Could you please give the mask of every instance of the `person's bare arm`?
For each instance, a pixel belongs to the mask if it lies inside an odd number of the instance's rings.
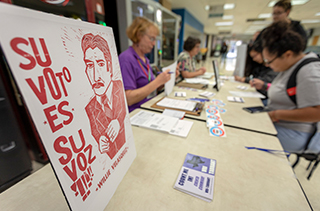
[[[319,122],[320,120],[320,105],[316,106],[302,108],[290,110],[276,110],[268,112],[268,113],[270,117],[273,122],[276,122],[280,120],[294,121],[301,122]]]

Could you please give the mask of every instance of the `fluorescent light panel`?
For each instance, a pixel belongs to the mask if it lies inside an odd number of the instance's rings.
[[[228,26],[233,25],[233,22],[216,22],[215,25],[218,26]]]
[[[301,23],[305,24],[310,23],[320,23],[320,20],[315,20],[317,19],[313,20],[301,20]]]
[[[210,8],[209,4],[208,6],[207,4],[205,7],[205,10],[209,10]]]
[[[259,15],[258,18],[269,18],[273,15],[270,13],[263,13]]]
[[[223,15],[222,19],[225,20],[229,19],[233,19],[235,17],[232,15]]]
[[[316,16],[320,16],[320,12],[319,12],[314,15]]]
[[[224,9],[227,10],[232,9],[236,6],[235,5],[234,3],[230,3],[228,4],[224,4]]]

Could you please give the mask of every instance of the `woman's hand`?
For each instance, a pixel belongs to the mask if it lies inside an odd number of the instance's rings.
[[[264,86],[265,82],[259,79],[255,78],[253,79],[249,82],[251,86],[252,87],[256,88],[258,90],[262,90]]]
[[[159,86],[164,84],[168,81],[170,80],[171,76],[170,72],[169,74],[170,69],[168,69],[158,75],[155,80],[156,81],[158,82]]]
[[[199,75],[203,75],[206,71],[206,68],[204,67],[199,68],[197,71],[199,74]]]
[[[245,77],[235,76],[235,80],[241,82],[245,82]]]

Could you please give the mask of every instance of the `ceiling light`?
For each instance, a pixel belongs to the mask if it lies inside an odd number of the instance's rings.
[[[227,10],[232,9],[236,6],[235,5],[234,3],[229,3],[231,4],[224,4],[224,9]]]
[[[209,10],[210,8],[209,4],[208,6],[207,4],[205,7],[205,10]]]
[[[320,16],[320,12],[319,12],[314,15],[316,16]]]
[[[220,31],[227,30],[231,30],[233,28],[231,27],[227,27],[229,26],[225,27],[218,27],[218,30],[222,30]]]
[[[233,22],[216,22],[215,25],[218,26],[228,26],[233,25]]]
[[[225,15],[221,18],[224,20],[231,19],[233,19],[234,16],[232,15]]]
[[[263,13],[259,15],[258,18],[269,18],[273,15],[270,13]]]
[[[291,3],[293,5],[302,5],[308,2],[310,0],[292,0]],[[268,7],[273,7],[276,3],[278,1],[271,1],[270,3],[269,1]]]
[[[292,0],[291,4],[294,5],[302,5],[308,2],[310,0]]]
[[[305,24],[308,23],[320,23],[320,20],[301,20],[301,23]]]

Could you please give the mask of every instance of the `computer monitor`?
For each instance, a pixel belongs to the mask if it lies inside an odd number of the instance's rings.
[[[245,77],[244,76],[246,62],[247,52],[247,45],[245,44],[241,44],[243,45],[237,46],[237,54],[236,61],[235,70],[233,74],[235,76]]]
[[[213,65],[213,68],[215,77],[215,81],[216,83],[213,88],[215,88],[218,92],[220,89],[220,84],[219,75],[219,71],[217,63],[217,61],[215,60],[212,61]]]

